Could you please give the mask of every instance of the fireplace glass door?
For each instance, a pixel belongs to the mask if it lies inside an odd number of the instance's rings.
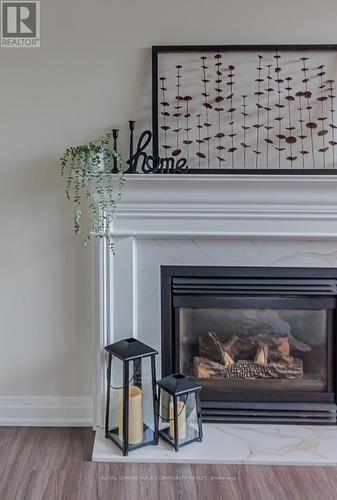
[[[180,372],[189,377],[197,378],[204,388],[220,391],[241,390],[320,392],[328,391],[330,363],[328,356],[330,337],[329,333],[333,312],[309,298],[306,303],[307,308],[237,307],[176,307],[176,322],[179,332],[179,344],[176,349],[179,360]],[[310,309],[310,301],[314,307]]]
[[[337,269],[305,268],[224,267],[163,266],[161,272],[162,375],[179,372],[194,379],[201,387],[201,411],[203,420],[207,422],[228,422],[337,423],[336,375]]]

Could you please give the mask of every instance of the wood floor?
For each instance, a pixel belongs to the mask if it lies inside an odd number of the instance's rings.
[[[94,438],[94,434],[90,428],[28,428],[0,427],[0,500],[144,500],[314,500],[337,500],[337,467],[316,467],[213,465],[133,464],[95,464],[90,462]]]

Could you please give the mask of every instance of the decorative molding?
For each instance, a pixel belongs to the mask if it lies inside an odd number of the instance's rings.
[[[92,309],[93,351],[95,360],[93,366],[93,426],[94,428],[102,424],[104,416],[106,384],[106,380],[105,376],[106,370],[106,363],[104,347],[109,343],[110,335],[110,317],[113,317],[113,303],[110,299],[110,253],[107,244],[101,240],[98,242],[93,242],[91,247],[92,251]]]
[[[158,232],[144,231],[141,233],[135,233],[128,231],[117,231],[113,233],[116,238],[123,238],[131,236],[147,239],[157,239],[161,238],[166,239],[207,239],[240,240],[244,239],[255,240],[259,239],[268,240],[318,240],[322,241],[327,240],[337,240],[337,232],[333,233],[326,233],[308,232],[300,234],[296,234],[295,232],[285,232],[281,234],[278,232],[243,232],[239,233],[234,231],[224,234],[221,232],[214,232],[204,233],[195,231],[191,232],[185,232],[166,231]]]
[[[0,425],[5,426],[92,426],[93,401],[91,397],[61,397],[27,396],[0,396]]]
[[[132,327],[133,337],[137,339],[139,338],[138,331],[138,295],[137,291],[138,283],[137,255],[137,239],[133,236],[131,242],[132,248],[132,281],[131,285],[132,289]]]
[[[337,239],[337,177],[311,176],[186,175],[139,175],[127,176],[126,190],[118,206],[116,219],[111,225],[111,233],[117,237],[130,236],[148,238],[154,237],[183,238],[203,237],[220,238],[258,238]]]
[[[286,208],[274,205],[272,209],[268,209],[264,206],[258,205],[254,207],[251,206],[249,210],[242,208],[237,208],[232,205],[215,205],[210,208],[209,205],[200,204],[196,206],[191,205],[187,206],[176,204],[142,204],[141,207],[136,204],[126,204],[118,209],[118,217],[121,219],[127,219],[131,217],[135,219],[205,219],[209,220],[218,219],[255,220],[266,219],[270,220],[277,219],[295,219],[304,220],[308,219],[323,220],[337,220],[337,207],[323,207],[319,205],[305,209],[288,205]]]
[[[193,174],[128,174],[125,176],[128,181],[134,181],[138,183],[139,181],[152,182],[173,181],[171,182],[181,181],[191,183],[191,181],[200,183],[200,181],[206,182],[217,182],[221,181],[226,182],[242,182],[242,181],[255,183],[258,182],[266,182],[270,183],[281,182],[289,183],[298,182],[302,182],[306,183],[311,182],[317,183],[326,182],[337,182],[337,174],[329,176],[321,175],[261,175],[257,174],[253,176],[245,174],[229,174],[203,174],[201,175]]]

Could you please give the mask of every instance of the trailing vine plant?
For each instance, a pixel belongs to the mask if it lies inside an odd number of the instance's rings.
[[[121,197],[125,181],[121,157],[117,152],[111,150],[109,146],[111,138],[111,133],[107,133],[98,143],[92,142],[88,144],[68,147],[60,159],[61,169],[61,176],[65,178],[66,182],[65,192],[68,199],[74,203],[74,234],[80,234],[82,230],[82,216],[87,205],[89,209],[90,226],[87,230],[84,239],[85,245],[93,238],[106,239],[112,252],[114,253],[114,242],[109,228],[115,214],[117,205]],[[114,168],[117,159],[117,172]]]

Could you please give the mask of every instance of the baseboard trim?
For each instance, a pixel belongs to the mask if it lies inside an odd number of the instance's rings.
[[[93,426],[93,399],[90,397],[54,397],[32,396],[0,396],[0,426],[70,426],[74,427]]]

